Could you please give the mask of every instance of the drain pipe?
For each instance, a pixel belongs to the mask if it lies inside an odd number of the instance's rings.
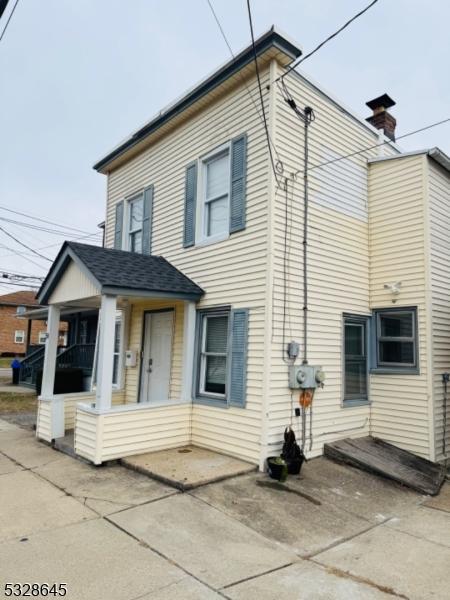
[[[309,126],[313,118],[313,109],[307,105],[304,110],[304,173],[303,177],[304,181],[304,211],[303,234],[303,359],[302,364],[308,365],[308,351],[307,347],[308,343],[308,267],[307,263],[308,257],[308,212],[309,206],[308,185],[309,151],[308,136]]]

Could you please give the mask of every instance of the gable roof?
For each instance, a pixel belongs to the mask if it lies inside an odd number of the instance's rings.
[[[0,296],[0,305],[21,306],[25,306],[29,307],[34,306],[39,306],[39,303],[36,298],[36,292],[32,290],[24,290],[6,294]]]
[[[152,119],[128,137],[114,149],[96,163],[93,168],[100,172],[106,173],[112,162],[131,149],[139,144],[146,138],[197,102],[247,66],[253,64],[254,58],[254,50],[259,60],[266,55],[270,58],[270,51],[286,66],[302,54],[300,47],[278,31],[273,25],[271,29],[255,40],[255,51],[251,44],[237,54],[194,87],[189,90],[180,98],[162,110]]]
[[[74,242],[64,242],[62,247],[38,293],[37,297],[41,303],[46,303],[49,299],[70,262],[75,262],[78,266],[99,289],[100,293],[116,295],[143,295],[157,297],[188,299],[198,300],[205,292],[201,288],[164,258],[160,256],[150,256],[119,250],[95,246]]]

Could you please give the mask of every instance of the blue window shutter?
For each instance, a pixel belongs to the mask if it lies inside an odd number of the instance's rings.
[[[232,140],[231,145],[231,183],[230,206],[230,233],[236,232],[245,229],[246,221],[246,179],[247,157],[247,136],[244,134]]]
[[[114,249],[122,249],[122,240],[123,222],[124,206],[124,202],[120,201],[116,206],[115,213],[115,218],[114,241]]]
[[[143,207],[142,239],[142,253],[147,255],[151,255],[152,229],[152,217],[153,201],[154,187],[150,186],[144,190]]]
[[[230,334],[228,348],[228,377],[227,396],[229,405],[244,408],[246,401],[246,383],[247,361],[248,318],[248,309],[232,309],[230,315]]]
[[[186,167],[185,194],[184,225],[184,230],[183,247],[189,247],[195,245],[195,230],[196,212],[197,190],[197,164],[196,162]]]

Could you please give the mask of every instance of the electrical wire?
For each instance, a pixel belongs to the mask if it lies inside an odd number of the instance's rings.
[[[384,140],[386,141],[369,146],[343,156],[310,166],[307,170],[312,170],[317,169],[324,166],[361,154],[370,150],[378,148],[387,144],[391,144],[393,142],[390,140]],[[396,141],[403,139],[430,129],[443,124],[450,122],[450,117],[431,124],[407,133],[396,137]],[[293,174],[296,175],[303,171],[300,169]]]
[[[286,76],[300,64],[312,56],[321,48],[327,43],[337,36],[353,22],[361,16],[366,12],[379,1],[377,0],[372,0],[372,2],[346,22],[345,24],[315,47],[313,50],[306,55],[302,57],[292,65],[287,68],[286,72],[279,76],[275,81],[283,80]]]
[[[87,234],[89,233],[86,231],[59,223],[40,218],[35,216],[8,208],[4,206],[0,206],[0,209],[11,213],[29,218],[31,220],[42,222],[46,224],[53,225],[60,228],[75,231],[73,232]]]
[[[14,5],[8,18],[4,28],[3,29],[1,34],[0,35],[0,43],[3,38],[6,31],[13,15],[18,4],[19,0],[16,0],[16,1]]]
[[[0,255],[0,258],[7,258],[18,255],[27,257],[32,255],[31,253],[15,252],[14,254]],[[75,241],[84,240],[99,234],[95,233],[84,236],[73,238],[69,241]],[[37,250],[41,250],[61,246],[61,242],[57,242],[57,243],[44,246],[34,249]],[[3,245],[0,247],[14,251],[15,250],[11,248]]]
[[[68,230],[58,230],[45,227],[11,219],[4,217],[0,217],[0,221],[2,221],[23,227],[38,231],[40,231],[54,235],[58,235],[64,237],[69,235],[73,235],[73,232]],[[96,232],[89,235],[98,235],[98,236],[102,235],[101,232]]]
[[[262,115],[263,115],[263,121],[268,147],[270,160],[275,178],[278,185],[279,185],[277,169],[276,168],[271,146],[270,137],[266,116],[265,112],[264,101],[261,82],[257,55],[255,43],[250,0],[247,0],[247,6],[251,38],[254,58],[255,68],[260,99]]]
[[[15,241],[20,245],[31,251],[34,254],[45,260],[50,261],[48,262],[53,262],[51,259],[35,250],[29,246],[20,241],[20,240],[0,226],[0,231],[1,231],[6,235]]]

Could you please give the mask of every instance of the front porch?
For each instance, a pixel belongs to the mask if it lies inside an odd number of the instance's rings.
[[[51,443],[74,430],[74,453],[98,465],[107,461],[152,451],[186,446],[191,442],[192,384],[196,314],[196,303],[203,293],[199,287],[163,259],[100,248],[93,250],[100,256],[101,272],[77,253],[79,244],[70,244],[66,249],[66,257],[60,255],[38,294],[49,305],[42,385],[39,401],[36,437]],[[99,309],[99,326],[96,344],[91,389],[85,392],[69,394],[56,394],[54,386],[57,355],[57,336],[60,314],[69,307],[73,309],[80,306]],[[140,267],[140,263],[146,263],[139,275],[139,287],[133,288],[125,275]],[[105,274],[105,259],[111,260],[111,270]]]

